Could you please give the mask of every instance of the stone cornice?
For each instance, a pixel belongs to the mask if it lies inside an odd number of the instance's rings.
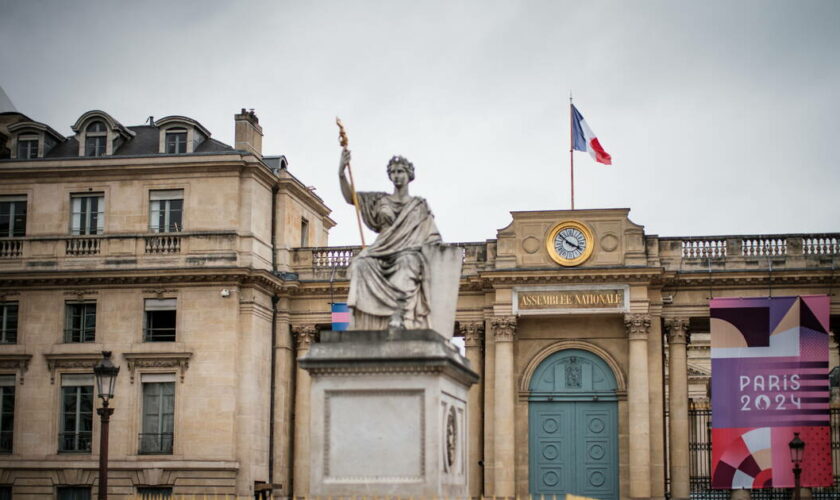
[[[840,285],[840,274],[828,269],[793,269],[771,270],[766,269],[736,270],[712,270],[712,272],[684,272],[674,273],[666,279],[664,290],[668,291],[671,287],[688,288],[718,288],[731,287],[736,288],[802,285]]]
[[[284,293],[297,287],[297,281],[285,281],[266,270],[256,270],[244,268],[192,268],[178,267],[171,268],[92,270],[41,271],[11,272],[0,273],[0,287],[19,288],[69,288],[115,286],[146,286],[156,284],[195,284],[215,283],[259,286],[270,292]]]
[[[50,374],[50,383],[55,384],[55,374],[57,369],[66,369],[83,368],[89,370],[92,375],[95,364],[102,359],[102,355],[98,353],[63,353],[53,354],[45,353],[44,356],[46,360]]]
[[[189,366],[189,361],[192,356],[191,352],[150,352],[146,353],[124,353],[123,357],[127,360],[130,378],[130,383],[134,384],[135,378],[135,373],[137,368],[177,368],[179,373],[180,382],[184,383],[184,375]]]
[[[647,340],[650,326],[651,324],[651,317],[647,314],[634,313],[634,314],[625,314],[625,326],[630,340]]]
[[[500,270],[481,271],[478,276],[492,286],[502,286],[523,284],[566,283],[610,283],[614,282],[631,283],[646,283],[657,284],[662,282],[663,272],[662,268],[642,267],[612,267],[606,268],[559,269],[549,268],[519,268]]]
[[[516,334],[517,318],[514,316],[500,316],[491,318],[491,326],[493,331],[495,342],[512,342],[514,339]]]
[[[32,357],[32,354],[0,354],[0,370],[5,370],[12,369],[17,371],[20,385],[24,385],[24,375],[28,368],[29,363]]]

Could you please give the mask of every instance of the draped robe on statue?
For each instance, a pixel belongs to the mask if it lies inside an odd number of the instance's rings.
[[[399,307],[399,298],[405,298],[404,326],[408,329],[421,329],[429,327],[430,301],[429,295],[430,281],[427,258],[422,248],[441,243],[441,238],[435,225],[433,216],[424,198],[411,197],[403,202],[395,200],[385,192],[358,192],[357,196],[362,219],[367,226],[379,234],[375,241],[355,256],[350,265],[350,288],[348,302],[353,311],[352,330],[383,330],[388,328],[390,318]]]

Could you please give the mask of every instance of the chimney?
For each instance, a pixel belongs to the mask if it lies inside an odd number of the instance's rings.
[[[262,141],[263,133],[257,117],[253,109],[248,110],[242,108],[241,113],[235,115],[235,143],[234,148],[238,150],[242,150],[250,152],[261,158],[262,156]]]

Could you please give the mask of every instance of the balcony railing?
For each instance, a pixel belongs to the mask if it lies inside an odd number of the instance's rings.
[[[98,255],[100,252],[101,242],[101,238],[91,237],[75,237],[65,240],[65,253],[69,256],[77,256]]]
[[[176,254],[181,252],[181,234],[163,234],[161,235],[149,236],[145,237],[145,253],[150,254]]]
[[[91,441],[92,431],[80,431],[78,432],[63,432],[59,433],[59,452],[80,452],[85,453],[91,451]]]
[[[23,239],[11,239],[5,238],[0,240],[0,258],[17,258],[22,256],[23,243]]]
[[[322,269],[341,268],[349,266],[351,258],[357,254],[361,249],[361,247],[355,246],[346,246],[344,247],[324,247],[312,249],[312,264],[315,269]]]
[[[174,437],[173,433],[140,433],[139,437],[138,454],[172,454]]]
[[[84,328],[66,328],[64,331],[64,343],[78,343],[95,342],[95,328],[91,327],[86,327]]]

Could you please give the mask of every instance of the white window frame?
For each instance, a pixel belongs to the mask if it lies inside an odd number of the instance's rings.
[[[183,230],[184,213],[184,189],[168,189],[164,190],[149,190],[149,231],[155,233],[180,232]],[[171,220],[173,213],[171,201],[181,200],[180,219],[180,224],[175,223],[174,231],[170,231]],[[164,224],[162,228],[159,224],[160,214],[163,213],[164,219]]]
[[[94,390],[95,382],[93,374],[62,374],[61,379],[61,385],[59,393],[59,453],[75,453],[88,454],[92,452],[93,429],[93,415],[96,395]],[[61,447],[62,434],[69,432],[75,433],[77,441],[81,432],[81,395],[79,389],[82,387],[90,387],[91,401],[91,428],[89,440],[91,448],[87,450],[81,450],[77,449],[69,450],[62,450]],[[66,387],[76,388],[75,429],[69,430],[65,430],[65,416],[64,399]],[[78,448],[78,442],[75,447]]]
[[[100,192],[92,192],[88,193],[81,193],[71,194],[70,211],[71,216],[70,221],[70,230],[72,235],[89,235],[102,234],[104,231],[104,224],[105,220],[104,211],[104,193]],[[97,198],[97,209],[95,213],[97,214],[95,232],[91,232],[92,221],[94,212],[91,209],[91,204],[90,199]],[[86,232],[82,233],[82,224],[83,220]]]

